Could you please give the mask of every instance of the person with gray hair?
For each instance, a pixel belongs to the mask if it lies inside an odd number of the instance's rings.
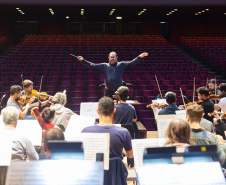
[[[59,126],[64,132],[68,124],[69,120],[71,116],[72,115],[76,115],[73,111],[68,108],[65,108],[65,103],[66,105],[67,101],[66,95],[67,94],[58,92],[58,93],[55,94],[52,100],[52,104],[51,108],[52,108],[56,111],[55,114],[54,120],[53,120],[52,124]]]
[[[12,106],[8,106],[2,110],[3,121],[5,126],[2,132],[9,133],[9,135],[13,135],[12,155],[12,160],[24,160],[28,157],[29,160],[37,160],[40,158],[39,157],[34,147],[29,139],[21,135],[16,132],[17,122],[17,121],[19,117],[19,111],[16,107]]]

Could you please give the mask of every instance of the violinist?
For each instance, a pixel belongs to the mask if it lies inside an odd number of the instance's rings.
[[[175,111],[179,110],[183,110],[183,109],[177,106],[176,103],[177,100],[176,95],[175,93],[169,91],[169,93],[168,91],[165,95],[166,101],[168,105],[169,106],[165,106],[167,107],[161,109],[158,114],[159,115],[165,115],[172,114],[176,114]],[[152,103],[151,107],[153,110],[155,117],[156,118],[157,113],[155,108],[157,107],[153,104]]]
[[[207,83],[209,90],[209,94],[215,94],[215,88],[216,90],[216,95],[219,95],[220,93],[220,92],[217,88],[217,81],[214,79],[210,79],[210,81],[209,79]]]
[[[32,94],[33,86],[33,82],[30,80],[27,79],[23,81],[23,85],[24,89],[21,93],[22,97],[24,95],[30,96],[28,95]],[[49,101],[53,97],[49,97],[49,99],[49,100],[44,101],[42,101],[42,102],[37,99],[33,102],[35,103],[32,103],[33,107],[42,107],[51,102]],[[33,119],[30,115],[31,113],[30,109],[27,114],[26,119]],[[27,104],[25,103],[23,106],[24,106]]]
[[[35,100],[35,98],[31,98],[31,101],[30,102],[25,105],[27,106],[22,107],[17,103],[19,102],[17,102],[21,95],[21,90],[22,90],[21,86],[17,85],[14,85],[10,87],[10,97],[7,102],[7,106],[12,106],[16,107],[19,111],[19,117],[20,119],[24,119],[26,117],[27,113],[30,108],[34,107],[34,105],[32,104]]]
[[[218,87],[218,88],[220,92],[219,99],[220,97],[220,99],[219,103],[214,105],[214,110],[218,110],[220,109],[224,112],[226,112],[226,83],[221,83]]]
[[[210,117],[209,118],[208,113],[212,113],[214,110],[214,104],[209,98],[209,90],[205,87],[199,87],[196,92],[197,92],[198,96],[199,101],[200,100],[203,100],[203,102],[199,104],[202,105],[203,109],[204,109],[204,113],[205,113],[203,117],[204,118],[212,122],[213,124],[213,117]]]
[[[216,134],[221,135],[224,139],[225,140],[226,138],[224,132],[225,130],[226,132],[226,115],[224,114],[225,115],[221,118],[217,112],[216,109],[213,113],[213,115],[216,119],[218,121],[214,124],[217,124],[215,125],[216,129]]]

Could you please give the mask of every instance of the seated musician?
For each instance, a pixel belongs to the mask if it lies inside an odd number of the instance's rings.
[[[119,98],[120,103],[119,104],[115,106],[116,110],[115,114],[114,115],[114,124],[129,124],[133,125],[134,130],[137,138],[139,134],[138,135],[138,130],[137,126],[135,122],[137,121],[137,117],[135,108],[131,105],[126,102],[126,101],[129,96],[129,91],[128,87],[124,86],[122,86],[117,89],[117,90]]]
[[[226,115],[223,115],[221,118],[219,115],[216,110],[215,110],[213,114],[213,115],[216,119],[216,122],[214,122],[216,130],[216,134],[221,135],[224,139],[225,141],[226,139],[226,137],[224,132],[226,131]]]
[[[67,104],[66,94],[57,92],[52,99],[52,104],[51,109],[52,107],[55,111],[55,117],[52,123],[52,124],[56,125],[62,129],[64,131],[66,128],[68,124],[69,120],[71,116],[72,115],[76,115],[73,111],[68,108],[65,107],[66,102]]]
[[[35,100],[35,98],[32,98],[30,102],[26,104],[27,105],[23,107],[17,102],[18,100],[21,96],[21,92],[22,88],[18,85],[13,85],[12,87],[11,85],[10,92],[10,97],[7,102],[7,106],[12,106],[16,107],[19,111],[19,117],[20,119],[24,119],[25,118],[27,114],[29,109],[35,106],[32,104]]]
[[[226,156],[226,152],[225,154],[226,148],[224,144],[224,141],[222,137],[218,135],[215,136],[215,135],[203,129],[200,124],[201,119],[203,115],[204,111],[203,107],[200,105],[195,104],[188,107],[187,106],[186,114],[186,118],[191,128],[191,137],[190,137],[192,146],[193,145],[209,145],[214,144],[218,145],[217,154],[220,160],[221,165],[222,164],[225,162]]]
[[[6,132],[10,135],[13,134],[12,156],[12,160],[24,160],[28,157],[29,160],[37,160],[40,158],[39,157],[34,147],[29,139],[17,133],[16,134],[17,121],[19,117],[19,112],[17,108],[14,107],[16,106],[8,106],[2,110],[3,121],[5,126],[3,130],[0,131],[2,132]]]
[[[23,81],[23,85],[24,89],[21,93],[21,95],[26,95],[30,96],[28,95],[32,94],[33,86],[33,82],[30,80],[27,79]],[[38,106],[42,107],[51,102],[49,101],[53,97],[50,97],[49,96],[49,100],[44,101],[42,101],[42,102],[38,100],[38,98],[32,103],[33,107],[40,107]],[[36,119],[30,116],[31,112],[30,108],[28,112],[28,113],[25,119]],[[27,104],[25,103],[23,106],[24,106]]]
[[[127,157],[129,158],[133,158],[133,153],[132,149],[131,136],[127,129],[113,125],[113,117],[115,113],[114,102],[111,98],[107,97],[104,97],[99,100],[98,107],[97,111],[99,115],[99,123],[100,124],[84,128],[82,132],[101,133],[110,133],[110,158],[118,157],[122,159],[123,159],[123,154],[122,152],[124,147]]]
[[[214,110],[219,110],[220,109],[223,111],[221,112],[226,112],[226,95],[225,97],[226,93],[226,83],[221,83],[218,87],[218,88],[220,92],[223,96],[220,100],[219,103],[214,105]]]
[[[208,84],[209,93],[211,94],[215,94],[215,88],[216,90],[216,95],[219,95],[220,93],[220,92],[217,88],[217,81],[214,80],[216,79],[211,79],[207,81],[209,82],[208,83],[207,86]]]
[[[42,145],[43,149],[45,152],[47,158],[50,158],[51,156],[51,152],[48,148],[48,141],[51,140],[65,140],[65,139],[63,131],[55,128],[50,128],[52,129],[47,130],[44,134],[43,144]]]
[[[209,118],[208,113],[212,113],[214,110],[214,104],[209,98],[209,92],[207,88],[205,87],[201,87],[197,89],[198,99],[204,101],[201,104],[204,110],[204,114],[203,118],[204,118],[212,122],[213,124],[213,117],[210,117]]]
[[[189,123],[183,120],[179,119],[180,120],[175,120],[171,121],[171,122],[168,127],[166,131],[166,135],[168,138],[167,143],[166,141],[165,146],[176,146],[179,153],[180,152],[184,152],[185,147],[186,147],[190,145],[190,141],[191,129]]]
[[[165,115],[172,114],[176,114],[176,112],[174,111],[180,110],[184,110],[176,105],[177,97],[176,99],[176,94],[170,91],[166,93],[165,95],[166,101],[168,105],[169,106],[165,106],[167,107],[161,109],[158,114],[159,115]],[[153,104],[152,103],[151,107],[153,110],[155,117],[156,119],[157,117],[156,106]]]

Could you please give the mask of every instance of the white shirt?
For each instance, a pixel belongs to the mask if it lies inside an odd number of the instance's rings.
[[[222,98],[221,98],[218,104],[219,107],[221,108],[222,112],[226,112],[226,97]]]

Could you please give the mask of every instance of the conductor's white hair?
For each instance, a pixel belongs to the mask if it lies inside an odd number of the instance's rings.
[[[53,103],[55,104],[59,104],[64,105],[66,102],[66,95],[63,93],[58,92],[58,93],[55,94],[52,100]]]
[[[7,107],[3,109],[1,113],[3,117],[3,122],[6,124],[13,124],[19,117],[19,111],[16,107],[12,106],[7,106]]]

